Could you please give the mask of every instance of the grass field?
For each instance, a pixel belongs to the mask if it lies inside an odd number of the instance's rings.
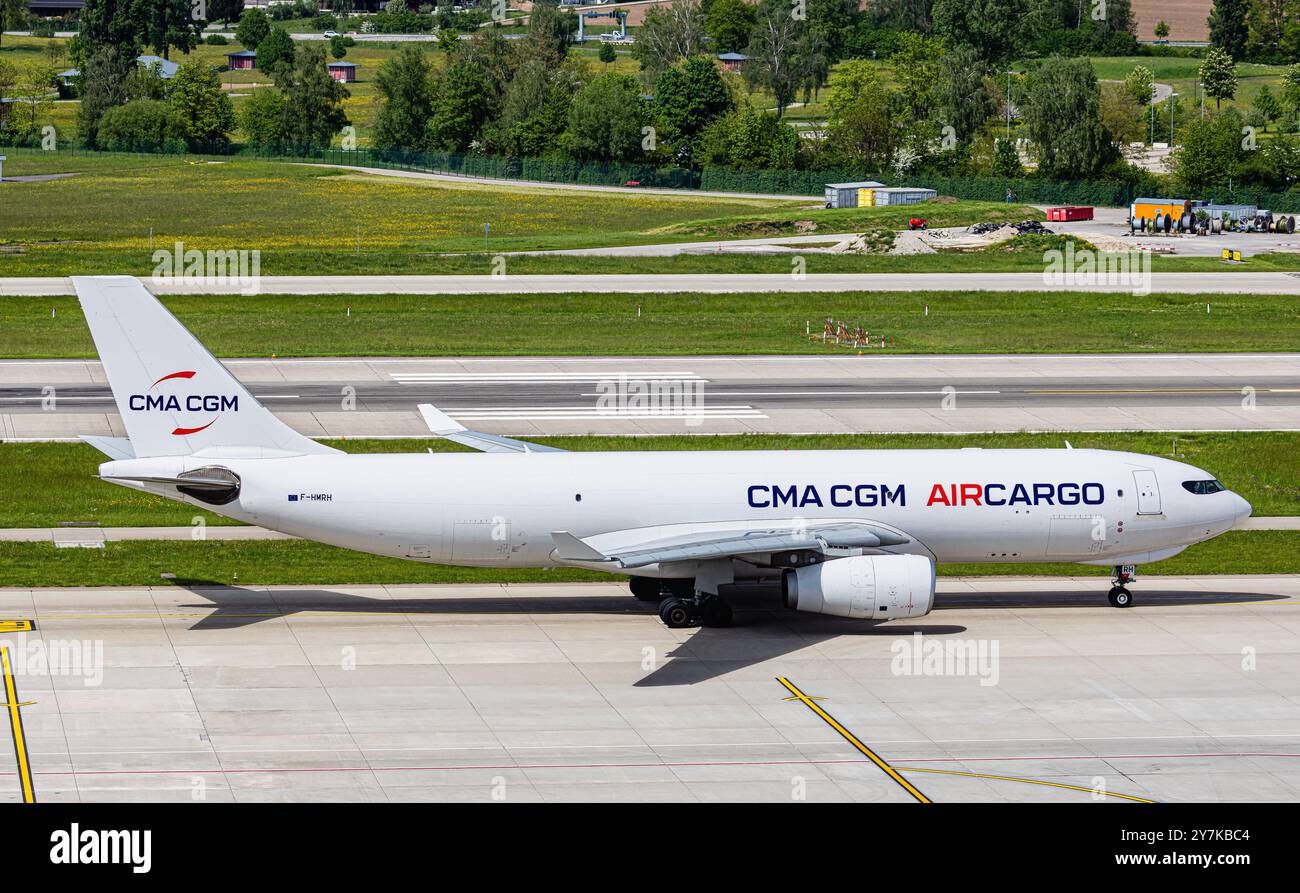
[[[844,353],[847,349],[803,337],[807,322],[818,333],[823,318],[831,316],[888,338],[887,348],[872,351],[896,353],[1260,351],[1295,350],[1300,341],[1300,304],[1291,296],[1216,296],[985,292],[843,292],[839,293],[474,295],[174,296],[163,301],[208,348],[220,356],[640,355]],[[0,299],[0,358],[94,357],[94,348],[75,298],[6,297]]]
[[[171,248],[177,239],[199,250],[260,250],[262,274],[324,271],[337,256],[406,254],[419,265],[423,253],[561,248],[653,241],[647,232],[690,220],[731,216],[792,205],[790,201],[660,194],[614,195],[595,192],[378,177],[329,168],[236,158],[210,162],[190,156],[54,155],[19,152],[6,163],[6,175],[77,172],[78,176],[48,181],[6,184],[0,211],[0,246],[11,246],[3,261],[7,276],[108,272],[149,272],[153,248]],[[484,224],[491,228],[485,244]]]
[[[1132,433],[1009,434],[958,436],[932,435],[828,435],[824,436],[730,435],[703,437],[569,437],[538,440],[571,450],[828,449],[953,448],[971,446],[990,448],[1060,448],[1067,438],[1077,448],[1117,449],[1170,457],[1177,437],[1177,459],[1208,470],[1252,503],[1256,516],[1300,514],[1300,465],[1294,461],[1300,450],[1300,433],[1278,432],[1182,434]],[[185,505],[100,481],[93,476],[104,456],[88,445],[60,443],[0,443],[0,527],[53,527],[62,522],[97,522],[102,526],[188,526],[197,515],[211,524],[229,524],[227,520]],[[463,451],[461,447],[443,440],[352,440],[327,442],[348,452],[386,452]]]
[[[432,565],[367,555],[303,541],[162,543],[141,541],[109,544],[105,549],[59,549],[44,543],[0,543],[0,587],[166,585],[171,584],[304,585],[428,583],[576,582],[622,579],[579,569],[485,569]],[[1175,558],[1139,568],[1142,576],[1239,573],[1300,573],[1300,532],[1235,532],[1195,546]],[[965,565],[939,565],[940,576],[1097,576],[1099,605],[1110,569],[1067,564]],[[162,573],[175,574],[174,581],[161,578]],[[1141,583],[1136,588],[1141,600]]]

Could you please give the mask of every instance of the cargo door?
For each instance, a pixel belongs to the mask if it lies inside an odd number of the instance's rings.
[[[1155,472],[1149,469],[1135,470],[1134,475],[1138,498],[1138,514],[1162,514],[1161,499]]]

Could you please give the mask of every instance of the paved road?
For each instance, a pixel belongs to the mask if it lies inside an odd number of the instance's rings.
[[[146,800],[269,801],[554,801],[575,800],[790,801],[793,784],[811,801],[907,802],[907,793],[774,679],[780,675],[812,697],[932,801],[1092,802],[1100,778],[1110,800],[1300,800],[1300,631],[1300,577],[1143,577],[1135,584],[1136,607],[1122,611],[1105,606],[1105,578],[941,579],[937,611],[914,622],[875,624],[789,613],[758,597],[735,598],[738,625],[726,630],[669,631],[620,585],[331,586],[0,590],[5,619],[35,620],[34,633],[6,633],[14,657],[52,653],[50,642],[87,643],[86,663],[24,664],[14,673],[37,800],[43,802]],[[911,649],[949,645],[975,656],[959,665],[897,659]],[[19,799],[13,747],[6,729],[0,751],[0,799]],[[1240,669],[1244,650],[1260,655],[1251,672]]]
[[[1125,275],[1113,282],[1077,283],[1050,279],[1041,273],[1006,272],[998,273],[907,273],[805,274],[801,279],[785,274],[719,273],[710,274],[538,275],[433,275],[379,276],[261,276],[261,294],[452,294],[661,293],[697,292],[704,293],[888,291],[911,292],[938,291],[993,291],[1129,293],[1147,288]],[[1149,276],[1149,290],[1156,293],[1215,294],[1300,294],[1300,272],[1240,272],[1154,273]],[[0,279],[0,295],[59,296],[75,293],[70,280],[62,277],[13,277]],[[147,286],[157,294],[240,294],[243,288],[239,283],[221,284],[188,283],[179,279],[146,280]]]
[[[824,196],[779,195],[770,193],[752,193],[645,187],[612,186],[471,176],[452,173],[401,170],[353,165],[300,162],[300,164],[349,170],[380,176],[505,187],[520,190],[554,190],[666,195],[686,199],[696,198],[753,199],[780,202],[800,201],[817,203],[820,207],[824,202]]]
[[[226,361],[234,373],[287,423],[312,436],[427,436],[415,405],[430,401],[469,427],[514,435],[723,433],[728,432],[813,433],[1155,430],[1300,430],[1300,354],[916,356],[826,356],[753,357],[611,358],[238,359]],[[60,439],[85,434],[123,433],[99,362],[82,360],[0,361],[0,439]],[[638,398],[641,388],[662,396]]]

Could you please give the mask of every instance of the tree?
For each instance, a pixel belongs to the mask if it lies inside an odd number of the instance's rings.
[[[714,121],[701,135],[697,157],[704,164],[754,169],[789,169],[795,166],[799,145],[799,138],[795,130],[779,120],[775,115],[745,107]]]
[[[702,131],[712,119],[731,110],[733,101],[714,61],[705,56],[695,56],[665,70],[655,82],[653,111],[663,137],[671,142],[682,140],[688,141]]]
[[[1123,84],[1125,90],[1137,104],[1144,107],[1150,104],[1154,96],[1154,77],[1151,69],[1138,65],[1126,77]]]
[[[704,52],[707,33],[699,0],[674,0],[666,6],[655,6],[649,10],[633,44],[633,55],[650,78],[656,78],[660,72],[681,60]]]
[[[341,35],[337,35],[330,39],[330,48],[331,55],[334,59],[339,60],[343,59],[347,53],[347,38]]]
[[[559,8],[555,0],[536,0],[530,13],[527,40],[529,48],[534,54],[557,63],[564,58],[577,27],[577,21],[574,15]]]
[[[0,44],[3,40],[3,31],[8,30],[18,30],[25,18],[27,11],[27,6],[24,0],[0,0]]]
[[[391,58],[380,67],[376,76],[376,87],[382,98],[374,129],[373,140],[375,147],[382,149],[417,150],[425,145],[426,131],[433,107],[433,84],[424,53],[416,46],[407,43],[395,57]]]
[[[598,60],[606,65],[616,61],[617,55],[616,51],[613,45],[609,43],[603,43],[598,52]]]
[[[1199,70],[1199,75],[1205,94],[1215,99],[1216,109],[1220,108],[1222,99],[1230,99],[1235,95],[1238,83],[1233,57],[1224,49],[1216,47],[1210,49]]]
[[[113,46],[123,55],[133,59],[139,52],[147,13],[146,0],[86,0],[79,19],[79,33],[72,46],[72,59],[79,67],[83,67],[87,57],[99,49]]]
[[[448,66],[436,86],[430,119],[428,123],[428,140],[433,147],[452,152],[464,152],[478,139],[485,124],[495,114],[495,103],[490,101],[492,89],[486,74],[480,66],[471,62],[457,61]]]
[[[1300,11],[1292,0],[1252,0],[1249,4],[1247,53],[1253,60],[1274,63],[1285,61],[1287,56],[1284,46],[1287,31],[1295,26],[1296,13]]]
[[[1017,36],[1021,33],[1019,25],[1026,12],[1026,0],[934,0],[932,11],[934,36],[941,38],[950,46],[968,45],[974,47],[983,58],[996,62],[1001,62],[1013,56],[1017,50]]]
[[[1266,127],[1281,117],[1282,111],[1281,105],[1269,86],[1264,84],[1253,101],[1253,107],[1263,119]]]
[[[1143,108],[1124,84],[1107,83],[1102,85],[1099,98],[1098,117],[1105,131],[1113,141],[1124,143],[1137,141],[1146,134],[1141,113]]]
[[[572,100],[580,85],[575,65],[552,66],[542,59],[526,58],[507,87],[502,100],[500,114],[484,128],[484,142],[490,151],[516,156],[536,157],[559,150],[563,144],[569,124]]]
[[[893,80],[897,86],[897,98],[912,122],[924,121],[932,117],[934,98],[934,88],[940,72],[940,59],[943,55],[943,45],[939,41],[925,37],[915,32],[904,32],[899,35],[889,59],[889,63]]]
[[[1099,88],[1096,76],[1089,60],[1051,57],[1030,75],[1021,107],[1022,115],[1038,154],[1040,172],[1047,176],[1060,179],[1086,178],[1095,174],[1114,157],[1114,150],[1099,119]]]
[[[1010,178],[1019,178],[1024,174],[1015,142],[1007,138],[996,138],[992,170],[995,176]]]
[[[179,67],[173,79],[169,101],[183,124],[185,138],[193,145],[209,146],[226,142],[235,125],[235,118],[232,103],[222,88],[218,74],[209,66],[197,61],[187,61]]]
[[[816,86],[821,65],[807,34],[806,23],[791,16],[788,3],[783,0],[762,0],[759,7],[758,21],[747,49],[749,60],[744,69],[744,76],[751,86],[766,89],[774,95],[777,105],[777,118],[782,117],[786,108],[794,99],[799,90]]]
[[[190,0],[139,0],[145,12],[142,40],[164,58],[170,58],[170,50],[174,47],[186,55],[197,46],[204,23],[201,19],[194,19]]]
[[[823,78],[829,74],[829,66],[845,56],[847,38],[852,32],[857,21],[861,16],[858,9],[858,0],[806,0],[806,19],[811,41],[827,59],[827,69]]]
[[[642,131],[644,120],[643,102],[636,81],[625,75],[606,73],[592,80],[582,87],[574,98],[570,112],[570,131],[575,155],[582,160],[615,161],[629,161],[641,155]]]
[[[1154,35],[1159,41],[1163,41],[1167,40],[1170,30],[1169,25],[1163,20],[1159,20],[1154,27]]]
[[[944,55],[940,62],[940,73],[934,86],[934,103],[941,120],[953,128],[959,141],[968,144],[973,141],[983,124],[997,112],[993,99],[985,85],[986,64],[973,47],[961,47]]]
[[[717,52],[739,52],[746,47],[757,19],[755,7],[744,0],[714,0],[709,6],[704,21],[705,28],[712,41],[711,49]]]
[[[168,151],[184,148],[184,125],[175,111],[167,102],[156,100],[136,100],[108,109],[103,114],[99,125],[98,144],[104,149],[124,151]]]
[[[290,145],[305,147],[328,146],[334,135],[350,124],[341,104],[349,95],[348,90],[328,73],[325,66],[325,52],[322,44],[305,44],[298,48],[291,60],[277,66],[276,86],[283,92],[285,100],[280,129],[280,142]]]
[[[241,15],[235,32],[236,40],[246,49],[256,51],[261,43],[268,35],[271,29],[271,21],[265,12],[258,8],[252,8],[244,11]]]
[[[446,27],[438,30],[437,41],[438,46],[446,55],[450,56],[456,52],[459,46],[460,40],[459,32],[453,28]]]
[[[15,101],[11,105],[4,129],[9,137],[20,142],[33,140],[38,136],[52,106],[51,94],[55,79],[55,69],[47,64],[38,63],[24,67],[8,92]]]
[[[828,145],[835,155],[867,170],[883,170],[892,158],[897,145],[897,134],[891,115],[889,97],[881,83],[875,67],[868,60],[848,60],[837,69],[829,83],[827,138]]]
[[[274,78],[280,66],[293,66],[295,58],[294,42],[286,30],[278,26],[272,28],[263,40],[259,42],[256,52],[256,66]]]
[[[1300,112],[1300,62],[1288,67],[1283,79],[1282,100],[1292,113]]]
[[[245,0],[207,0],[207,19],[211,22],[219,21],[228,26],[233,21],[238,21],[244,12]]]
[[[1175,177],[1180,187],[1194,192],[1207,188],[1225,185],[1236,173],[1245,156],[1241,143],[1242,120],[1234,112],[1205,119],[1194,118],[1186,124],[1182,136],[1182,144],[1174,151],[1173,166]]]
[[[106,111],[127,101],[127,86],[130,75],[137,67],[135,47],[129,44],[96,44],[86,53],[80,68],[79,84],[80,102],[77,121],[79,135],[86,146],[97,146],[98,123]]]
[[[280,142],[280,130],[284,112],[285,101],[283,95],[274,87],[262,87],[256,89],[241,105],[238,115],[239,125],[248,141],[258,145],[273,145]]]
[[[1217,49],[1225,53],[1233,60],[1242,59],[1245,54],[1248,35],[1248,24],[1249,0],[1214,0],[1211,12],[1207,20],[1210,42]]]

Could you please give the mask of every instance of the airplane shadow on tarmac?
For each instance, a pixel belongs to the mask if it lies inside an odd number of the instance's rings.
[[[699,628],[667,654],[667,661],[634,684],[638,686],[669,686],[694,684],[845,636],[907,637],[917,632],[938,637],[966,633],[966,626],[933,622],[938,614],[919,622],[875,622],[790,612],[775,606],[771,598],[744,594],[727,594],[735,609],[735,623],[727,629]],[[296,614],[431,615],[458,614],[570,614],[653,615],[657,606],[625,596],[481,597],[427,599],[375,598],[327,589],[252,589],[205,581],[191,581],[176,584],[206,601],[177,607],[214,610],[190,628],[194,630],[234,629],[269,620],[287,618]],[[1087,592],[1021,591],[1005,593],[938,595],[934,611],[982,608],[1107,608],[1104,594]],[[1142,590],[1137,606],[1177,606],[1285,600],[1284,596],[1263,593],[1162,591],[1152,588]]]

